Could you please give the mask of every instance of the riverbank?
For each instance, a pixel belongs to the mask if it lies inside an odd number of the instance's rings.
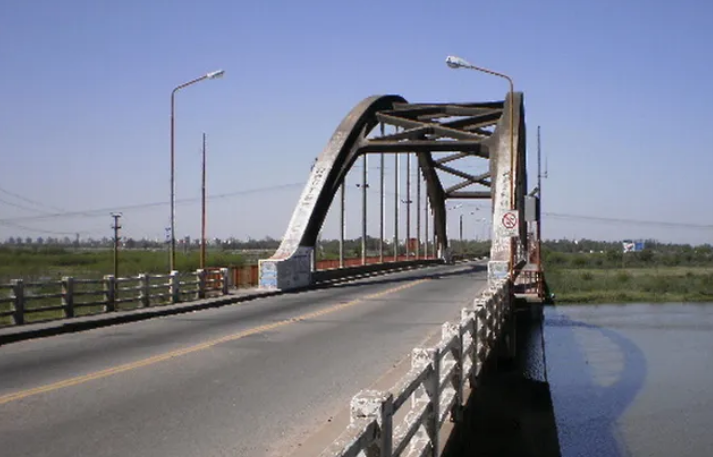
[[[647,268],[613,269],[558,268],[546,269],[545,272],[550,291],[555,295],[555,304],[583,304],[618,303],[713,302],[713,267],[653,267]]]

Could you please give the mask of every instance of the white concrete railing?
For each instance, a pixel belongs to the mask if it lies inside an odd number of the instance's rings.
[[[441,341],[433,347],[413,349],[411,357],[411,369],[390,391],[363,390],[352,398],[350,424],[337,440],[321,453],[319,457],[357,457],[436,456],[439,448],[439,434],[441,427],[449,415],[453,421],[459,421],[462,414],[465,380],[474,388],[482,369],[502,333],[506,317],[511,315],[512,305],[509,281],[501,281],[474,300],[473,307],[462,308],[460,323],[443,323]],[[399,412],[406,415],[402,422],[395,427],[394,417]],[[411,397],[410,408],[406,411],[400,411],[406,404]]]
[[[13,280],[11,284],[0,284],[0,318],[10,318],[12,322],[6,323],[0,322],[0,327],[7,325],[23,325],[27,323],[27,316],[40,315],[42,320],[50,320],[68,318],[84,315],[114,312],[120,310],[119,305],[130,303],[137,304],[141,308],[178,303],[188,300],[197,300],[205,298],[211,293],[225,295],[229,294],[229,269],[223,268],[218,272],[214,273],[207,270],[198,270],[193,273],[181,273],[174,271],[169,274],[159,275],[141,274],[135,277],[117,278],[110,274],[101,279],[83,279],[71,277],[65,277],[60,280],[41,282],[26,282],[22,280]]]

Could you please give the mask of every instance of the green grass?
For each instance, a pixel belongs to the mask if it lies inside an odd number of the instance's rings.
[[[0,284],[8,284],[12,279],[39,280],[50,280],[59,279],[64,276],[72,276],[78,278],[97,279],[109,274],[113,274],[113,250],[77,250],[47,247],[43,248],[16,248],[0,247]],[[119,276],[124,277],[135,276],[141,273],[164,274],[168,272],[168,255],[166,251],[130,250],[132,251],[121,251],[119,255]],[[246,260],[240,255],[219,251],[207,253],[207,267],[226,267],[241,266]],[[178,252],[176,258],[176,268],[182,272],[195,271],[199,266],[199,252],[182,253]]]
[[[560,304],[581,303],[612,303],[645,302],[659,303],[668,302],[713,302],[713,267],[659,267],[655,268],[609,269],[572,269],[554,268],[545,270],[550,292],[555,294],[555,301]]]
[[[26,296],[61,293],[61,286],[57,283],[65,276],[71,276],[78,279],[102,279],[104,275],[113,274],[113,251],[109,249],[101,250],[78,250],[50,247],[19,248],[0,247],[0,286],[10,284],[13,279],[22,279],[27,283],[44,283],[36,286],[27,285],[25,289]],[[119,277],[134,277],[141,273],[156,274],[168,274],[168,255],[166,251],[120,250],[119,265]],[[242,256],[220,251],[207,253],[207,267],[234,267],[243,265],[246,261]],[[180,272],[192,272],[199,268],[199,252],[177,252],[176,265]],[[29,299],[26,305],[28,309],[62,305],[61,297]],[[63,310],[54,310],[25,314],[26,322],[58,318],[63,316]],[[75,291],[103,291],[103,284],[83,284],[75,283]],[[78,316],[102,311],[103,306],[76,307],[74,314]],[[103,295],[96,295],[75,297],[75,304],[103,300]],[[8,298],[13,294],[10,288],[0,287],[0,298]],[[129,309],[138,307],[138,303],[125,303],[118,305],[119,309]],[[12,303],[0,303],[0,311],[7,311],[13,309]],[[0,326],[10,324],[11,317],[0,318]],[[136,296],[137,292],[124,292],[124,296]],[[137,286],[138,282],[132,282],[121,286]]]

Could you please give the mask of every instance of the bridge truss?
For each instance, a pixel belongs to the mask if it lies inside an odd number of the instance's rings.
[[[504,236],[498,224],[493,224],[490,272],[493,278],[501,278],[507,273],[512,240],[524,240],[513,249],[522,259],[526,256],[527,229],[523,215],[526,188],[524,107],[522,94],[517,92],[502,101],[466,103],[410,103],[398,95],[373,96],[363,100],[344,118],[315,162],[311,174],[293,214],[279,248],[270,259],[260,262],[261,287],[287,289],[309,284],[313,252],[321,229],[331,205],[357,159],[369,154],[416,154],[418,171],[426,185],[425,194],[433,216],[434,236],[439,256],[447,259],[449,254],[446,232],[446,201],[454,199],[492,199],[493,222],[501,219],[506,211],[515,208],[520,212],[519,238]],[[474,175],[458,165],[470,157],[489,161],[486,171]],[[514,152],[514,202],[511,206],[510,169],[512,152]],[[455,184],[444,186],[445,176],[458,179]],[[383,134],[389,125],[393,133]],[[511,140],[515,150],[511,151]]]

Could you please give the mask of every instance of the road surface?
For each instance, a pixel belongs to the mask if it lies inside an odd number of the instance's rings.
[[[354,394],[373,383],[446,321],[457,318],[460,310],[485,286],[485,265],[463,264],[422,269],[354,281],[331,288],[277,296],[231,306],[0,346],[0,455],[9,457],[114,456],[188,457],[289,455],[302,439],[328,422],[336,410],[345,408]]]

